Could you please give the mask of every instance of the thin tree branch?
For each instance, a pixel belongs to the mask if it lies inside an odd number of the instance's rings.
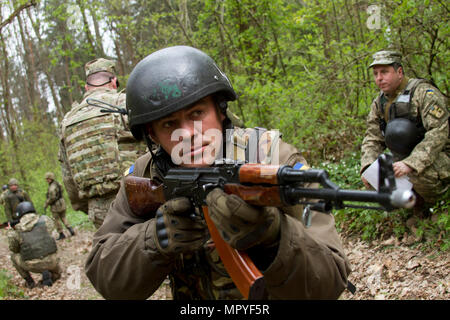
[[[23,10],[27,8],[32,6],[36,6],[36,2],[37,1],[33,0],[28,3],[22,5],[15,10],[7,19],[0,23],[0,30],[5,26],[12,22],[13,19]]]

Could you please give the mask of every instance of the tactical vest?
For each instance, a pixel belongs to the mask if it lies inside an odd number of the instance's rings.
[[[145,145],[137,143],[129,130],[127,130],[124,118],[120,114],[101,112],[101,108],[89,106],[85,101],[70,111],[70,115],[62,123],[62,136],[64,137],[67,157],[74,181],[79,191],[79,197],[82,199],[105,195],[117,191],[120,185],[120,181],[124,169],[132,165],[139,155],[145,152]],[[111,94],[108,103],[119,105],[120,94]],[[102,95],[101,100],[108,100],[107,95]],[[90,96],[96,98],[94,94]]]
[[[47,230],[44,217],[40,217],[38,221],[34,226],[32,230],[27,232],[19,232],[22,240],[20,251],[21,258],[25,261],[35,259],[41,259],[57,251],[56,241],[51,237]]]
[[[380,119],[380,129],[384,137],[387,122],[388,122],[396,118],[404,118],[409,120],[416,124],[422,138],[422,140],[426,131],[423,125],[420,113],[414,114],[411,106],[411,102],[415,91],[418,85],[422,83],[428,83],[432,84],[429,80],[423,79],[411,79],[408,83],[405,89],[386,110],[386,105],[387,101],[384,93],[381,93],[378,99],[377,104],[379,108],[380,113],[383,115]]]

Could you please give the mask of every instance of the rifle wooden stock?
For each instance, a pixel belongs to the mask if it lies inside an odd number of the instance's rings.
[[[142,216],[147,214],[156,212],[159,206],[166,201],[162,190],[163,186],[162,185],[158,185],[148,178],[137,177],[133,176],[126,176],[125,179],[125,189],[131,211],[138,216]]]
[[[209,230],[210,235],[213,241],[221,259],[228,273],[245,299],[263,299],[265,288],[263,276],[246,253],[232,248],[229,244],[224,241],[211,219],[209,215],[207,206],[203,206],[203,214]],[[163,192],[163,186],[155,184],[151,179],[132,176],[127,176],[125,179],[125,189],[131,211],[138,216],[145,216],[156,211],[160,205],[166,201]],[[237,194],[252,203],[252,199],[254,199],[253,204],[258,199],[264,198],[264,188],[256,188],[246,187],[241,191],[239,185],[227,185],[230,187],[224,192]],[[261,189],[255,191],[251,189]]]

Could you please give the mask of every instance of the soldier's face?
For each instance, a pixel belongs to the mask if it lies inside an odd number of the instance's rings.
[[[147,125],[148,132],[153,141],[159,144],[171,156],[174,163],[184,167],[201,167],[211,165],[221,150],[222,142],[222,121],[226,118],[223,114],[217,110],[214,101],[210,95],[198,101],[193,105],[173,113],[161,119],[156,120]]]
[[[396,70],[390,65],[376,65],[373,67],[373,71],[374,79],[376,84],[384,93],[389,94],[393,94],[399,86],[402,81],[403,77],[403,71],[401,66]]]
[[[18,187],[17,185],[10,185],[9,187],[10,191],[15,192],[13,191],[17,191]]]

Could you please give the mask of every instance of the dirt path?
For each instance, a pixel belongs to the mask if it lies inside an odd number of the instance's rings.
[[[409,247],[397,242],[393,238],[381,243],[368,244],[357,239],[344,239],[344,246],[354,270],[349,279],[358,289],[354,295],[346,290],[339,299],[351,300],[370,299],[401,299],[450,300],[450,253],[440,253],[429,251],[423,251]],[[0,269],[6,269],[8,274],[12,276],[12,283],[23,291],[24,295],[23,299],[58,300],[89,300],[104,299],[95,290],[85,275],[83,269],[84,264],[92,244],[93,231],[83,231],[77,230],[76,236],[57,241],[62,267],[64,271],[62,277],[51,287],[28,289],[24,287],[24,281],[13,268],[10,261],[5,230],[0,230]],[[170,291],[166,283],[149,298],[153,300],[166,300],[171,298]],[[35,281],[40,280],[40,275],[33,274]]]

